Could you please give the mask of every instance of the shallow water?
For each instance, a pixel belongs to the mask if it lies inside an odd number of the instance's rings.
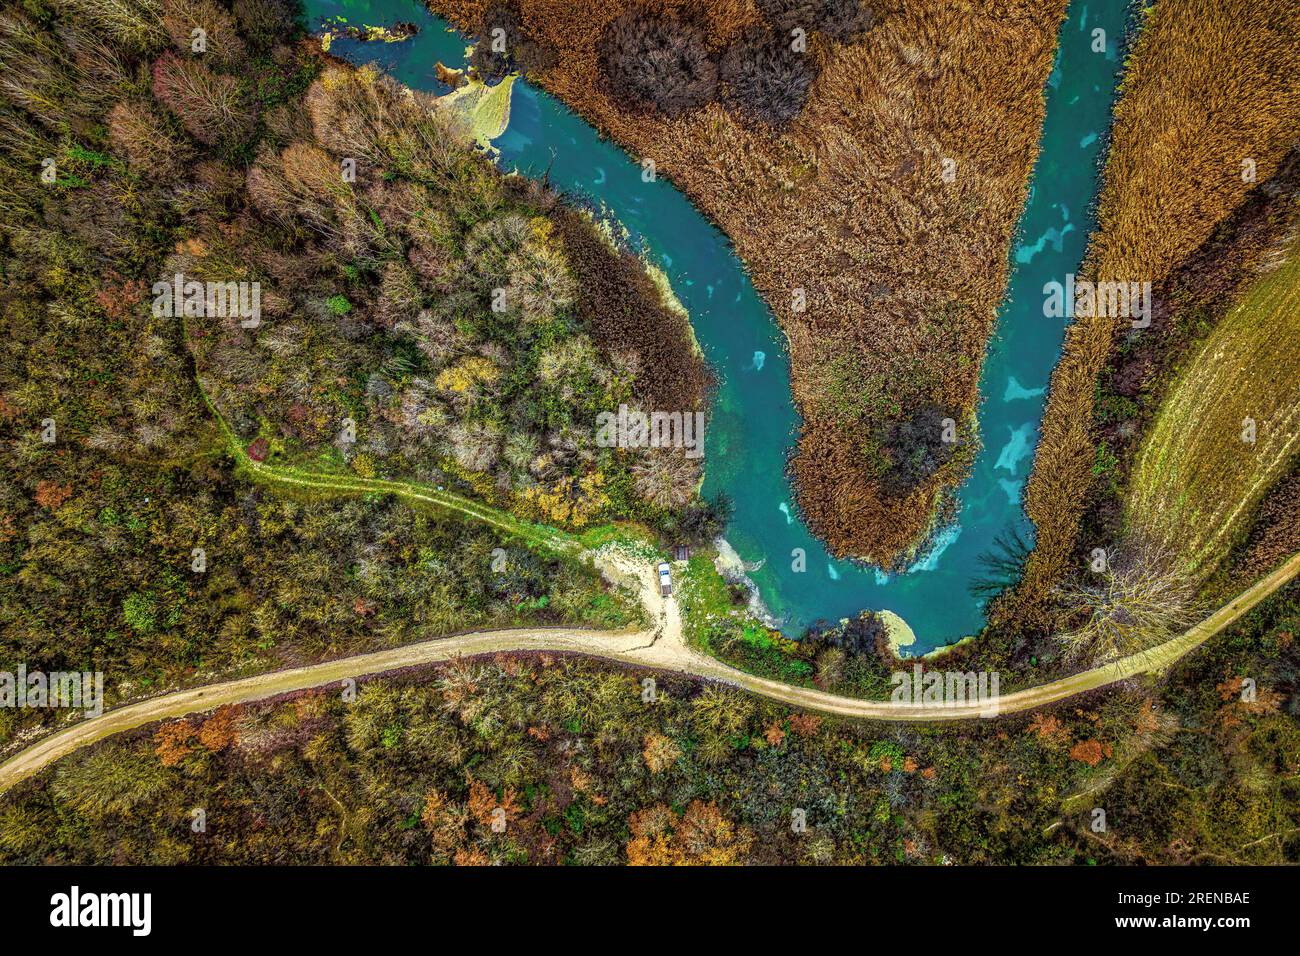
[[[667,181],[643,182],[641,165],[549,95],[521,81],[515,85],[510,127],[496,142],[502,167],[538,177],[549,172],[550,183],[562,192],[586,197],[610,212],[666,273],[691,318],[698,340],[720,383],[706,441],[705,495],[725,490],[736,504],[726,539],[745,561],[767,607],[793,636],[817,619],[835,620],[864,608],[889,609],[905,618],[916,634],[915,654],[978,632],[983,622],[983,603],[968,587],[982,572],[979,559],[1007,529],[1033,538],[1019,498],[1032,464],[1049,376],[1060,354],[1067,320],[1043,317],[1043,284],[1078,268],[1092,224],[1090,216],[1120,65],[1119,52],[1128,10],[1128,0],[1073,0],[1061,30],[1057,59],[1046,88],[1047,112],[1029,199],[1011,253],[1012,277],[981,377],[979,421],[984,446],[960,491],[958,520],[937,534],[929,551],[905,573],[892,575],[831,557],[799,520],[784,467],[798,435],[784,337],[722,234]],[[468,43],[414,0],[306,0],[308,26],[315,31],[323,17],[344,16],[353,24],[417,23],[421,33],[408,41],[390,44],[335,40],[331,51],[356,63],[375,63],[411,88],[443,92],[433,65],[461,66]],[[1105,53],[1092,52],[1095,28],[1105,29]],[[806,556],[804,572],[793,570],[796,548]]]

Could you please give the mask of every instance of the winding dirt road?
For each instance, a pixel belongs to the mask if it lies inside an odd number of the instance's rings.
[[[116,708],[97,718],[83,720],[40,740],[0,766],[0,793],[64,756],[106,737],[164,719],[171,719],[229,704],[244,703],[407,667],[445,661],[453,658],[516,651],[570,652],[719,681],[804,709],[858,718],[894,721],[934,721],[985,718],[1032,709],[1144,673],[1161,671],[1233,622],[1300,573],[1300,553],[1182,635],[1149,651],[1039,686],[1000,696],[992,707],[988,701],[955,705],[905,704],[845,697],[765,679],[740,671],[689,648],[683,638],[677,601],[660,597],[653,568],[618,554],[597,555],[597,564],[608,578],[626,583],[637,580],[654,628],[637,633],[606,632],[563,628],[498,630],[437,639],[387,650],[172,693]]]

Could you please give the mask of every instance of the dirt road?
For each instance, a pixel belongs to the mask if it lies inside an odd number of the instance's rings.
[[[893,721],[930,721],[984,718],[1036,708],[1146,672],[1159,672],[1233,622],[1300,573],[1300,553],[1181,636],[1149,651],[1036,687],[1001,696],[992,707],[986,701],[955,706],[906,704],[851,698],[769,680],[737,670],[689,648],[684,642],[677,602],[660,597],[653,568],[617,553],[598,555],[597,564],[610,579],[625,581],[637,580],[653,627],[635,634],[559,628],[505,630],[467,634],[181,691],[116,708],[97,718],[80,721],[33,744],[0,767],[0,793],[70,753],[113,734],[229,704],[246,703],[289,692],[340,683],[346,679],[462,657],[512,651],[572,652],[657,669],[669,670],[720,681],[800,708],[851,717]]]

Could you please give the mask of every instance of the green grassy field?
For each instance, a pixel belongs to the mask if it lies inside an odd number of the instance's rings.
[[[1291,244],[1284,263],[1257,281],[1190,359],[1173,386],[1136,461],[1128,506],[1129,525],[1142,539],[1161,544],[1182,558],[1197,577],[1211,574],[1226,555],[1268,488],[1284,474],[1300,445],[1300,243]]]

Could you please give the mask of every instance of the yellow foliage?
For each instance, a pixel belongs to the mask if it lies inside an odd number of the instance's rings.
[[[609,498],[602,489],[604,484],[604,475],[599,472],[592,472],[575,481],[567,476],[548,488],[537,486],[525,489],[516,497],[515,509],[520,515],[553,524],[583,527],[599,516],[609,504]]]
[[[488,359],[481,356],[471,356],[464,359],[457,364],[441,371],[435,379],[435,384],[437,388],[463,394],[476,384],[492,384],[500,377],[500,369]]]
[[[532,239],[543,245],[549,245],[552,240],[554,226],[551,220],[544,216],[535,216],[530,219],[530,224],[532,232]]]

